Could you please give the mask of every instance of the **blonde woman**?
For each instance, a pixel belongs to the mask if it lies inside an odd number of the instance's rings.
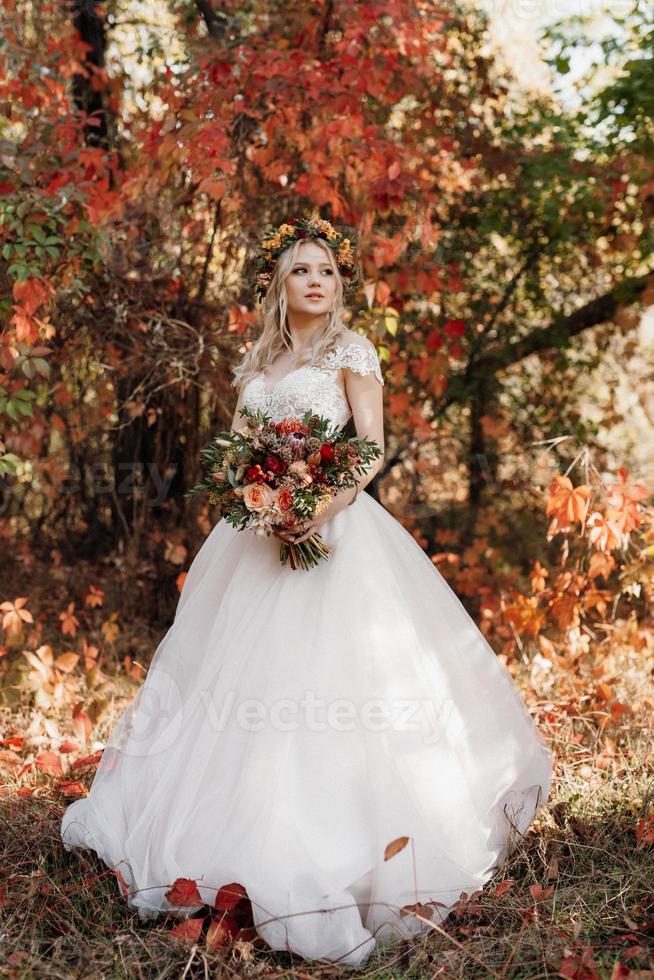
[[[191,915],[212,904],[221,886],[238,883],[250,899],[255,931],[271,948],[344,965],[362,966],[376,945],[419,935],[442,920],[462,895],[479,889],[504,861],[549,795],[553,758],[511,678],[451,588],[413,538],[364,488],[382,464],[382,457],[360,478],[356,489],[343,490],[318,517],[278,536],[301,542],[317,529],[334,550],[330,558],[307,572],[280,564],[278,539],[238,532],[223,519],[212,529],[190,567],[171,628],[156,650],[144,685],[117,724],[104,752],[88,797],[70,804],[61,823],[65,847],[90,847],[117,873],[128,904],[146,920],[167,911]],[[351,241],[324,219],[292,218],[263,241],[256,286],[262,331],[233,372],[237,397],[232,427],[243,427],[242,407],[262,410],[276,420],[314,410],[341,427],[351,418],[358,435],[383,444],[383,376],[374,343],[343,323],[344,291],[358,280]],[[184,907],[170,887],[181,878],[191,890]]]

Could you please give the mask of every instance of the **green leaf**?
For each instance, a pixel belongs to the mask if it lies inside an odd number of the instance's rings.
[[[46,377],[50,375],[50,365],[45,359],[41,358],[33,358],[32,362],[37,372],[38,373],[43,376]]]

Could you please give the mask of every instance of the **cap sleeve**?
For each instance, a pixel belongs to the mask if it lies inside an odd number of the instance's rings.
[[[336,369],[346,367],[360,374],[365,375],[373,373],[382,385],[384,384],[379,358],[373,343],[364,343],[352,342],[345,345],[339,345],[328,353],[325,359],[329,367]]]

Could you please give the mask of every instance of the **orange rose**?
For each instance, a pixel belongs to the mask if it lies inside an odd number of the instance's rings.
[[[274,503],[280,512],[285,513],[293,508],[294,501],[292,491],[285,487],[281,487],[274,493]]]
[[[244,487],[243,494],[243,500],[248,510],[259,511],[269,507],[273,500],[273,492],[267,484],[253,483]]]

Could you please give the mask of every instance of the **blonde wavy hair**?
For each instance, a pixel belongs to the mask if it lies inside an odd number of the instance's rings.
[[[284,283],[297,259],[299,249],[304,242],[311,242],[320,246],[328,258],[336,276],[336,293],[333,308],[329,311],[324,329],[310,351],[303,352],[296,360],[291,370],[309,364],[317,364],[322,357],[343,335],[347,328],[342,317],[345,310],[344,301],[344,283],[337,266],[333,252],[326,243],[317,238],[299,240],[283,251],[279,257],[264,299],[254,310],[262,326],[261,333],[246,353],[239,364],[232,368],[232,387],[236,388],[246,383],[260,371],[264,370],[282,352],[292,350],[292,339],[287,320],[287,298]]]

